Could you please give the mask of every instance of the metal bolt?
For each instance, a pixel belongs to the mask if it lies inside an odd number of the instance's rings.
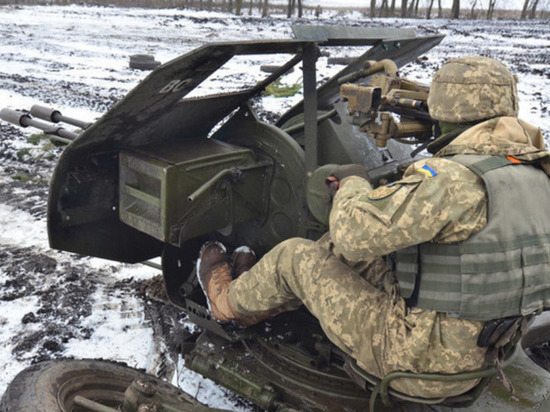
[[[143,404],[138,407],[137,412],[158,412],[159,410],[156,404]]]
[[[132,385],[135,390],[140,393],[147,397],[152,397],[155,393],[155,388],[148,382],[139,379],[132,381]]]

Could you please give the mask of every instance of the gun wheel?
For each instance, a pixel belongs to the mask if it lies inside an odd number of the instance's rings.
[[[162,402],[183,411],[195,411],[204,408],[201,404],[177,388],[152,376],[126,366],[107,361],[91,360],[54,360],[40,363],[33,365],[19,373],[8,387],[0,403],[0,411],[4,412],[13,411],[25,411],[74,412],[98,410],[78,405],[74,398],[78,396],[102,405],[108,408],[100,410],[127,410],[122,407],[124,401],[126,389],[135,381],[147,382],[154,390],[156,395]]]

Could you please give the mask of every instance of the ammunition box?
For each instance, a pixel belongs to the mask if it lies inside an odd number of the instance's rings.
[[[119,214],[122,222],[162,241],[179,246],[183,241],[219,230],[227,234],[236,223],[266,215],[268,203],[266,176],[266,168],[270,167],[270,162],[265,160],[258,161],[252,150],[211,139],[199,138],[168,142],[158,146],[151,145],[121,152],[119,159],[120,172],[119,187],[120,203]]]

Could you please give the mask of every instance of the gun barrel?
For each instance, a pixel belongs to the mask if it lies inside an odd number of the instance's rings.
[[[49,121],[55,123],[61,122],[65,123],[84,129],[88,128],[92,123],[83,121],[62,115],[60,111],[54,109],[39,105],[34,105],[31,107],[30,114],[33,116],[43,120]]]
[[[55,135],[67,140],[68,143],[76,138],[78,134],[53,124],[33,118],[29,113],[6,108],[5,108],[0,111],[0,118],[8,122],[22,127],[26,127],[30,126],[41,130],[45,133]]]
[[[375,61],[369,61],[367,67],[358,71],[353,72],[338,79],[338,84],[342,85],[342,84],[350,82],[354,82],[359,79],[363,77],[367,77],[384,70],[385,75],[391,77],[396,77],[398,72],[396,64],[392,61],[388,59],[385,59],[377,62]]]
[[[1,119],[7,122],[23,127],[27,127],[28,126],[22,123],[22,118],[26,116],[29,117],[25,112],[22,112],[11,109],[5,108],[0,111],[0,119]]]

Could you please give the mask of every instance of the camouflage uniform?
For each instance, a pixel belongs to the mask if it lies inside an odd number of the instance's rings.
[[[373,190],[366,180],[354,176],[343,179],[334,198],[330,219],[330,232],[317,242],[303,239],[290,239],[277,246],[248,271],[232,282],[229,291],[230,306],[240,314],[251,315],[271,310],[282,311],[295,309],[303,304],[318,320],[330,340],[357,361],[358,365],[378,378],[396,370],[416,372],[454,373],[484,368],[487,350],[477,346],[478,336],[483,327],[483,322],[454,318],[439,312],[408,307],[399,293],[399,285],[383,257],[394,251],[425,242],[452,243],[464,241],[487,224],[487,198],[482,179],[464,166],[443,157],[458,154],[487,154],[510,155],[526,160],[539,160],[547,171],[550,158],[539,130],[513,117],[498,117],[469,128],[432,158],[416,162],[407,169],[402,180]],[[392,381],[391,386],[407,394],[424,397],[453,396],[469,390],[477,381],[446,383],[403,378]],[[515,93],[515,83],[497,79],[494,88],[508,88],[510,93]],[[436,87],[446,87],[445,82],[469,82],[458,73],[458,78],[448,78]],[[516,116],[514,106],[509,113],[492,113],[490,108],[485,114],[499,116]],[[465,109],[484,104],[468,99]],[[474,67],[473,74],[484,68],[483,59],[478,67]],[[444,110],[461,112],[457,108],[449,106]],[[501,110],[491,101],[486,106]],[[452,87],[446,89],[445,93],[453,93]]]
[[[375,376],[381,377],[394,370],[451,373],[478,369],[484,366],[486,349],[477,346],[477,338],[483,326],[481,322],[458,319],[434,311],[408,308],[400,296],[392,274],[381,257],[393,251],[427,241],[442,243],[461,242],[486,225],[486,194],[480,178],[462,165],[440,156],[411,164],[401,181],[373,190],[367,181],[357,177],[343,179],[335,197],[330,219],[330,233],[317,242],[303,239],[290,239],[277,246],[260,260],[255,266],[232,283],[229,292],[231,306],[239,313],[252,314],[269,310],[292,310],[304,304],[320,322],[329,339],[341,349],[357,360],[359,366]],[[469,129],[438,155],[465,153],[514,155],[528,160],[548,158],[539,130],[515,118],[505,117],[487,121]],[[404,379],[393,382],[392,387],[409,394],[424,397],[447,396],[463,393],[477,382],[443,383]],[[438,175],[427,171],[426,166]]]

